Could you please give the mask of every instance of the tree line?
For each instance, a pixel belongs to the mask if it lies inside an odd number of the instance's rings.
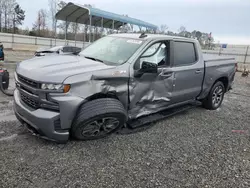
[[[17,31],[19,26],[22,25],[25,18],[25,12],[16,1],[17,0],[0,0],[0,31],[3,32],[11,32],[16,33]]]
[[[0,32],[14,33],[33,36],[57,38],[61,39],[65,39],[65,31],[68,31],[66,36],[68,40],[72,40],[89,41],[90,35],[92,39],[98,39],[103,35],[112,33],[112,30],[108,29],[104,29],[97,27],[92,27],[92,34],[89,33],[89,26],[87,25],[72,23],[68,23],[61,21],[56,22],[55,15],[62,8],[68,4],[64,1],[56,0],[48,0],[48,9],[40,9],[37,14],[31,29],[27,27],[26,29],[21,29],[20,26],[22,25],[25,18],[25,12],[15,0],[0,0]],[[192,31],[187,31],[185,26],[181,26],[177,33],[169,30],[167,24],[163,24],[157,29],[156,33],[164,34],[174,36],[180,36],[190,38],[195,38],[199,41],[203,48],[213,48],[213,44],[214,40],[211,33],[207,33],[196,30]],[[142,31],[134,31],[129,25],[125,25],[120,28],[120,32],[130,32],[139,33]],[[93,5],[87,4],[84,5],[93,7]]]

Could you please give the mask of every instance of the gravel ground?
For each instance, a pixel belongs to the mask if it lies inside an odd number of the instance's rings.
[[[215,111],[209,111],[202,108],[196,108],[157,123],[151,128],[139,133],[127,135],[113,135],[107,138],[95,141],[87,141],[83,142],[71,141],[64,145],[59,145],[33,136],[15,120],[12,110],[12,99],[0,95],[0,118],[4,120],[0,122],[0,187],[89,187],[120,187],[125,188],[138,187],[188,187],[192,188],[197,187],[250,187],[250,150],[249,146],[250,140],[249,134],[250,118],[250,78],[242,78],[237,73],[234,90],[226,95],[222,107]],[[232,130],[244,130],[240,133]]]

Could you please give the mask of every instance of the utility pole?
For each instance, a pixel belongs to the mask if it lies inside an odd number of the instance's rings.
[[[246,58],[247,60],[249,46],[247,46],[246,52],[244,60],[244,65],[246,62]]]
[[[15,28],[16,16],[14,12],[13,25],[13,34],[15,34]]]

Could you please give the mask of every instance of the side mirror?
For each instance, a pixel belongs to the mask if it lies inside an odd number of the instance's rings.
[[[156,73],[158,72],[158,68],[157,64],[145,61],[143,61],[139,69],[137,70],[135,70],[134,76],[136,77],[140,77],[145,73]]]
[[[157,64],[145,61],[143,61],[141,65],[140,72],[145,73],[157,73],[158,69],[157,70],[158,66]]]

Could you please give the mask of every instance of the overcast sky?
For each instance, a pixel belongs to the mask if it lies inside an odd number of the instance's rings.
[[[126,14],[131,17],[143,20],[159,26],[165,24],[170,28],[168,29],[176,32],[181,25],[185,26],[188,31],[199,30],[205,32],[212,32],[215,39],[220,41],[221,43],[250,44],[250,0],[71,0],[71,2],[76,2],[82,4],[91,4],[100,9],[120,14]],[[25,26],[31,27],[35,20],[37,15],[37,11],[42,8],[48,9],[48,0],[16,0],[26,12],[26,18],[24,24]]]

